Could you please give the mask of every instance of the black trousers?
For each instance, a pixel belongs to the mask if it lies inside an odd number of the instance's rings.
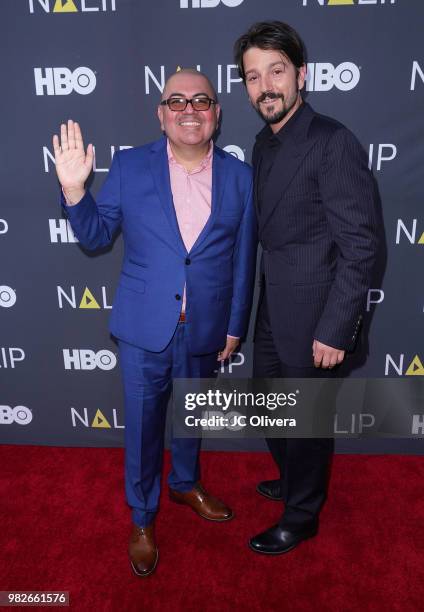
[[[280,473],[285,508],[280,521],[280,526],[296,530],[318,526],[319,513],[325,501],[327,489],[330,464],[334,448],[334,440],[327,438],[266,438],[267,444]],[[281,362],[273,341],[266,302],[266,296],[263,294],[258,313],[255,336],[253,374],[255,378],[332,378],[338,375],[337,367],[331,370],[312,367],[294,367]]]

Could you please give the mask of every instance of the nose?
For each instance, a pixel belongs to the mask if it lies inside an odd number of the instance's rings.
[[[191,114],[197,111],[194,111],[191,101],[190,103],[189,101],[184,112],[185,113]]]
[[[263,76],[261,86],[262,84],[262,91],[264,92],[268,91],[272,91],[272,77],[269,75],[267,74]]]

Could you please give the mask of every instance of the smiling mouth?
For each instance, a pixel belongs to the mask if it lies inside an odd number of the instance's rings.
[[[283,94],[280,94],[272,92],[265,92],[258,97],[257,102],[259,104],[265,105],[266,106],[270,106],[274,104],[279,100],[283,101],[285,99],[284,98]]]
[[[267,98],[260,102],[262,104],[268,105],[275,104],[278,99],[276,98]]]
[[[180,126],[187,127],[198,127],[201,125],[200,122],[191,120],[190,121],[186,120],[184,121],[180,121],[179,124]]]

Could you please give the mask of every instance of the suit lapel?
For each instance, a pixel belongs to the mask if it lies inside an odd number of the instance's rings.
[[[262,198],[263,202],[261,212],[259,216],[259,224],[261,231],[271,218],[276,207],[281,201],[309,151],[315,143],[316,138],[308,136],[307,132],[314,114],[311,108],[305,102],[305,107],[301,116],[294,130],[289,133],[280,146],[267,180],[266,199]]]
[[[211,213],[208,220],[193,246],[190,252],[196,251],[204,241],[210,232],[221,209],[223,200],[223,196],[225,187],[227,166],[225,163],[225,155],[218,147],[214,146],[212,169],[212,183],[211,206]]]
[[[275,209],[284,197],[285,193],[295,176],[305,157],[315,142],[308,140],[304,143],[294,142],[290,138],[290,143],[286,142],[281,146],[269,175],[268,180],[271,186],[267,193],[267,201],[263,203],[263,208],[261,212],[260,224],[262,229],[270,219]]]
[[[259,152],[255,158],[254,165],[254,203],[256,211],[256,215],[258,219],[260,218],[259,199],[259,190],[258,192],[259,184],[259,174],[261,166],[262,158]]]
[[[169,165],[166,145],[167,141],[165,136],[164,138],[154,143],[151,150],[150,163],[150,167],[154,181],[160,200],[162,206],[175,238],[175,244],[179,252],[184,255],[187,253],[179,228],[174,205],[171,187],[169,169]]]

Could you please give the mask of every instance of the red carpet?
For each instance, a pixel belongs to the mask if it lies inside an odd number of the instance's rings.
[[[302,544],[294,551],[278,557],[261,556],[250,551],[246,543],[250,536],[272,524],[279,517],[280,505],[261,497],[254,491],[257,480],[276,476],[270,458],[266,453],[203,453],[203,481],[210,490],[224,499],[237,512],[234,520],[224,524],[211,523],[196,516],[187,508],[170,503],[164,493],[156,530],[160,556],[157,571],[146,579],[137,579],[131,572],[126,554],[130,515],[123,498],[123,449],[95,449],[4,446],[0,449],[1,536],[0,590],[70,590],[71,609],[86,611],[129,611],[153,610],[206,612],[212,610],[364,611],[422,610],[424,606],[424,458],[416,456],[359,456],[339,455],[335,457],[329,499],[323,512],[319,536]]]

